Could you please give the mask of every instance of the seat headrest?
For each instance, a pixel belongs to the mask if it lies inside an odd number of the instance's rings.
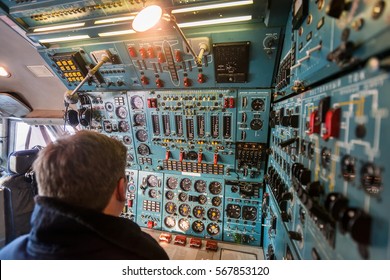
[[[29,150],[25,150],[12,152],[9,156],[8,163],[8,173],[13,174],[23,174],[27,172],[30,168],[37,157],[37,155],[39,151],[38,149],[33,149]]]

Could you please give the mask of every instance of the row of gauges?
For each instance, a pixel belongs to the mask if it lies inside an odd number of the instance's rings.
[[[190,191],[191,189],[192,183],[191,179],[187,178],[184,178],[179,182],[178,178],[174,177],[169,177],[167,180],[167,187],[172,190],[177,188],[180,184],[180,188],[184,191]],[[220,194],[222,190],[222,184],[219,182],[214,181],[209,184],[208,190],[209,189],[210,194],[216,195]],[[207,184],[206,181],[202,180],[196,180],[194,184],[194,189],[199,193],[205,193],[207,188]]]
[[[204,223],[200,220],[196,220],[192,223],[192,227],[191,223],[188,219],[184,218],[180,218],[178,222],[178,227],[181,231],[185,232],[189,232],[190,226],[194,232],[199,234],[203,232],[206,228],[207,233],[212,236],[218,235],[221,231],[220,226],[216,223],[209,223],[206,227]],[[169,216],[165,217],[164,222],[165,226],[169,228],[174,228],[176,225],[176,220],[173,216]]]
[[[177,209],[180,215],[184,217],[188,217],[191,213],[191,206],[185,203],[182,204],[177,208],[177,205],[173,202],[170,201],[165,204],[165,209],[167,213],[172,215],[176,213]],[[212,221],[218,221],[221,217],[221,213],[219,209],[212,207],[207,210],[207,217]],[[205,216],[206,212],[205,208],[199,205],[193,207],[192,212],[193,216],[199,219],[203,219]]]
[[[226,207],[226,215],[228,218],[235,219],[241,219],[251,221],[255,221],[257,217],[257,208],[252,206],[243,206],[236,204],[228,204]]]

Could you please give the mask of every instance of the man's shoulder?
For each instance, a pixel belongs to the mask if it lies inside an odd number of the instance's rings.
[[[27,253],[26,251],[28,239],[28,234],[27,234],[17,238],[8,244],[0,250],[0,259],[3,260],[14,260],[27,259]]]

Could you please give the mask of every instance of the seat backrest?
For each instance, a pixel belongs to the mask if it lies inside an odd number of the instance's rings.
[[[17,151],[10,154],[8,162],[8,172],[11,176],[3,182],[2,186],[4,189],[4,202],[5,224],[5,243],[7,244],[17,237],[27,233],[31,230],[30,220],[34,205],[34,197],[36,194],[37,189],[34,176],[31,170],[32,164],[36,158],[39,150],[35,149],[29,150]]]

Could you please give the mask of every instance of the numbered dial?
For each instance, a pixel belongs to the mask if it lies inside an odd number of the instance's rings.
[[[195,183],[194,187],[196,191],[200,193],[204,193],[206,190],[206,182],[203,180],[197,180]]]
[[[120,106],[116,108],[115,112],[117,116],[118,117],[122,119],[125,119],[127,116],[127,109],[125,107],[121,106]]]
[[[203,222],[198,220],[197,220],[193,222],[192,227],[193,231],[196,233],[200,233],[204,231],[205,227]]]
[[[170,216],[167,216],[164,220],[164,224],[167,226],[165,227],[172,228],[176,225],[176,222],[174,218]]]
[[[220,232],[220,228],[218,224],[214,223],[210,223],[209,225],[208,223],[207,229],[207,233],[210,235],[214,236],[219,234]]]
[[[147,178],[147,182],[150,187],[157,187],[158,185],[158,180],[157,176],[153,175],[149,175]]]
[[[207,213],[208,218],[213,221],[216,221],[220,219],[220,211],[216,208],[210,208]]]
[[[145,115],[146,114],[138,113],[134,115],[134,125],[137,126],[144,126],[146,122],[146,118]]]
[[[222,190],[222,184],[218,182],[214,182],[216,181],[212,182],[211,182],[209,186],[209,191],[214,195],[215,195],[219,194]]]
[[[198,202],[202,205],[204,205],[207,201],[207,197],[204,195],[199,195],[198,200]]]
[[[167,191],[165,196],[168,200],[172,200],[174,197],[174,193],[171,191]]]
[[[244,206],[243,208],[242,215],[244,220],[249,220],[253,221],[256,220],[257,216],[257,209],[256,207],[248,206]]]
[[[130,127],[129,123],[126,121],[120,121],[119,124],[119,131],[121,132],[125,132],[129,131]]]
[[[190,206],[187,204],[181,204],[179,207],[179,211],[180,215],[184,216],[184,217],[188,216],[191,210]]]
[[[199,206],[195,206],[193,210],[193,214],[195,217],[200,219],[203,218],[205,213],[205,209],[203,207]]]
[[[263,126],[263,121],[259,119],[253,119],[250,124],[251,129],[254,130],[260,130]]]
[[[144,103],[142,97],[141,97],[137,95],[131,97],[131,105],[133,109],[143,109],[144,105]]]
[[[263,111],[264,109],[265,104],[263,99],[257,98],[258,99],[254,99],[251,104],[252,109],[256,111]]]
[[[216,196],[217,197],[213,197],[212,200],[212,205],[217,207],[221,205],[222,201],[220,197]]]
[[[236,219],[240,218],[241,214],[241,207],[239,205],[233,204],[228,204],[226,209],[227,215],[227,217]]]
[[[186,193],[182,192],[181,192],[178,197],[180,198],[178,199],[182,202],[183,202],[187,201],[188,197],[188,195]]]
[[[175,189],[178,185],[178,179],[175,177],[169,177],[167,181],[167,187],[171,189]]]
[[[148,146],[145,144],[140,144],[137,149],[138,153],[143,156],[149,155],[150,154],[150,150],[149,146]]]
[[[185,178],[181,180],[180,185],[181,189],[185,191],[189,191],[191,189],[191,185],[192,183],[190,179],[186,178]]]
[[[187,232],[188,231],[190,227],[190,223],[188,219],[183,218],[179,220],[178,225],[181,231],[182,230],[183,232]]]
[[[138,141],[142,142],[146,142],[148,139],[148,135],[146,131],[147,130],[141,129],[136,132],[136,137]]]
[[[165,208],[166,212],[170,214],[174,214],[175,213],[177,209],[176,204],[172,202],[168,202],[167,204],[166,202]]]
[[[150,189],[148,193],[150,198],[156,198],[158,195],[157,191],[154,189]]]

